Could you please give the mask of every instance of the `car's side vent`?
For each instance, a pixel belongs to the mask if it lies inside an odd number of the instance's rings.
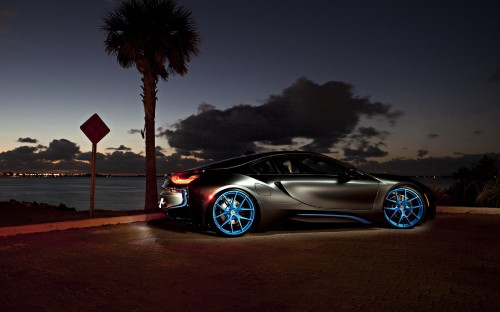
[[[286,195],[291,196],[286,190],[283,186],[281,182],[276,182],[274,183],[278,188],[279,189],[286,194]]]

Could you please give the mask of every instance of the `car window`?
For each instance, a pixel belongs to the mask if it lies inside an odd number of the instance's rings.
[[[297,160],[293,157],[282,157],[278,159],[277,158],[275,163],[278,168],[279,171],[284,174],[292,174],[307,173],[303,171],[305,170],[300,170],[299,166],[301,165],[296,161]]]
[[[335,161],[336,160],[320,157],[316,157],[309,155],[292,155],[289,157],[281,156],[275,158],[275,163],[279,171],[284,174],[319,174],[338,175],[346,173],[346,168]]]
[[[254,170],[261,174],[275,174],[277,173],[276,170],[272,164],[270,160],[265,160],[252,164],[251,166]]]

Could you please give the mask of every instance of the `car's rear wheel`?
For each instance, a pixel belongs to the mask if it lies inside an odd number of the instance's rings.
[[[411,228],[420,223],[424,215],[425,209],[425,204],[419,192],[413,188],[408,186],[404,186],[402,187],[396,188],[388,192],[384,201],[384,205],[383,209],[385,218],[389,225],[396,228]]]
[[[222,235],[234,237],[243,235],[251,229],[256,217],[256,210],[254,202],[250,196],[244,191],[234,189],[225,191],[218,196],[215,201],[211,204],[210,217],[216,231]]]

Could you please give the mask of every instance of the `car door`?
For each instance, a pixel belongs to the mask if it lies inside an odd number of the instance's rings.
[[[279,184],[282,189],[295,199],[311,206],[328,210],[371,210],[378,191],[379,182],[371,177],[363,174],[348,166],[332,158],[308,154],[298,154],[296,155],[281,155],[273,158],[273,162],[280,172],[281,176]]]

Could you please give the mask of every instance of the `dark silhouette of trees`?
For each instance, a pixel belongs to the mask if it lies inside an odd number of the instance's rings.
[[[172,0],[126,0],[119,5],[115,11],[107,13],[103,19],[104,23],[102,30],[106,32],[105,51],[110,55],[116,56],[118,63],[125,68],[135,67],[142,75],[142,96],[145,115],[146,176],[146,188],[145,209],[156,209],[158,201],[155,150],[155,113],[157,97],[157,84],[160,77],[167,82],[170,75],[185,75],[188,70],[187,65],[191,59],[199,53],[200,38],[190,10],[178,5]]]
[[[489,206],[495,206],[499,203],[500,197],[495,199],[496,193],[498,193],[498,187],[499,183],[498,176],[499,171],[495,164],[496,160],[485,155],[477,164],[471,168],[463,167],[454,172],[453,176],[456,181],[451,187],[446,190],[446,194],[450,197],[451,203],[455,205],[472,206],[482,205]]]

